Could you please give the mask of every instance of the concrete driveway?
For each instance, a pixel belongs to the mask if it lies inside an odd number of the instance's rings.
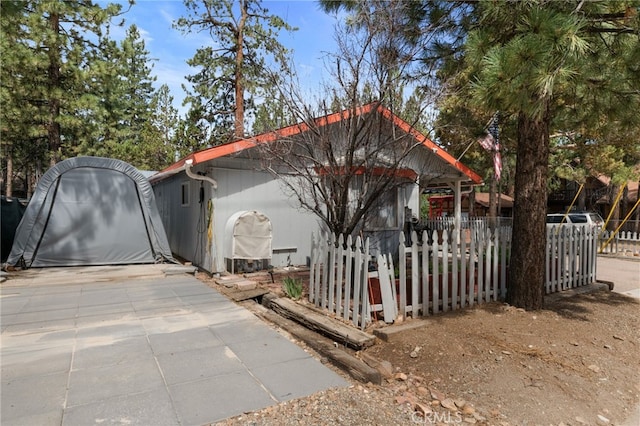
[[[197,425],[213,422],[336,386],[345,386],[349,383],[245,309],[236,305],[192,276],[179,272],[170,276],[166,265],[32,270],[10,274],[9,279],[1,284],[1,404],[0,421],[1,425],[77,425],[100,424],[155,425]]]

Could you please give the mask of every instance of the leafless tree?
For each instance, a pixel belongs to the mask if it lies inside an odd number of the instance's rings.
[[[288,115],[295,118],[298,124],[276,131],[272,143],[260,144],[266,168],[279,178],[285,188],[303,209],[313,212],[334,233],[354,234],[367,227],[383,227],[388,223],[396,222],[397,200],[393,209],[384,207],[394,203],[398,187],[416,182],[416,160],[412,153],[422,141],[416,130],[430,102],[413,95],[407,102],[402,90],[405,85],[402,69],[412,61],[415,53],[409,45],[382,36],[374,28],[355,27],[348,24],[335,27],[338,51],[327,56],[332,79],[322,85],[319,96],[312,100],[300,92],[298,83],[292,80],[291,84],[279,87],[281,99]],[[392,123],[396,116],[403,116],[404,130]],[[388,30],[396,24],[393,14],[388,13]]]

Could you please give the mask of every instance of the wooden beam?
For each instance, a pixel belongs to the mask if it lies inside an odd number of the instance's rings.
[[[373,345],[375,341],[375,336],[352,327],[330,318],[325,315],[286,298],[278,298],[270,301],[268,307],[284,317],[295,321],[314,331],[331,338],[340,345],[345,345],[354,349],[359,350]]]
[[[333,341],[289,319],[285,318],[271,310],[265,309],[263,310],[253,311],[258,315],[289,333],[294,337],[302,341],[320,355],[329,359],[332,364],[349,374],[353,378],[361,382],[366,383],[370,382],[377,385],[382,384],[382,376],[380,372],[362,360],[358,359],[350,353],[348,349],[335,346]],[[263,299],[263,304],[268,306],[274,298],[267,294]]]

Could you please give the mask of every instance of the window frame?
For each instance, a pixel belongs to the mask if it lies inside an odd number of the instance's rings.
[[[190,181],[185,181],[181,183],[181,205],[182,207],[186,207],[190,206]]]

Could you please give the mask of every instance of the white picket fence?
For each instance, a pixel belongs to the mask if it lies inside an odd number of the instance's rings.
[[[596,278],[596,270],[598,243],[598,236],[600,228],[585,224],[581,225],[547,225],[546,266],[546,279],[545,290],[548,294],[593,283]]]
[[[433,231],[430,237],[425,230],[422,236],[423,244],[418,244],[417,234],[413,233],[410,246],[406,246],[404,234],[400,234],[399,245],[398,276],[390,292],[397,294],[397,314],[402,317],[435,314],[504,298],[506,294],[507,274],[507,261],[511,244],[511,228],[499,226],[493,234],[488,228],[480,227],[458,239],[452,230]],[[381,255],[378,259],[378,270],[381,277],[380,286],[390,286],[392,269],[390,256],[383,258]],[[390,302],[382,300],[383,307]],[[385,321],[390,322],[385,312]]]
[[[502,299],[506,296],[512,235],[510,226],[498,226],[493,233],[488,227],[479,227],[463,232],[459,239],[454,231],[446,230],[424,231],[420,240],[414,231],[408,244],[403,233],[399,234],[398,262],[395,267],[391,255],[379,255],[375,261],[378,271],[370,272],[369,241],[340,237],[312,236],[312,248],[309,293],[309,301],[330,313],[363,329],[375,318],[390,323],[401,317],[416,317],[454,310]],[[598,229],[585,225],[547,226],[547,252],[545,290],[547,294],[589,284],[595,281]]]
[[[598,246],[600,253],[621,255],[624,256],[640,256],[640,234],[636,232],[624,231],[619,232],[614,235],[612,231],[603,231],[600,236],[600,240]]]
[[[368,283],[369,255],[369,242],[368,238],[363,245],[361,237],[357,237],[354,244],[351,236],[346,237],[331,235],[330,239],[321,233],[319,236],[312,235],[309,293],[309,301],[314,303],[316,307],[328,310],[334,316],[363,329],[370,321],[370,315]]]

